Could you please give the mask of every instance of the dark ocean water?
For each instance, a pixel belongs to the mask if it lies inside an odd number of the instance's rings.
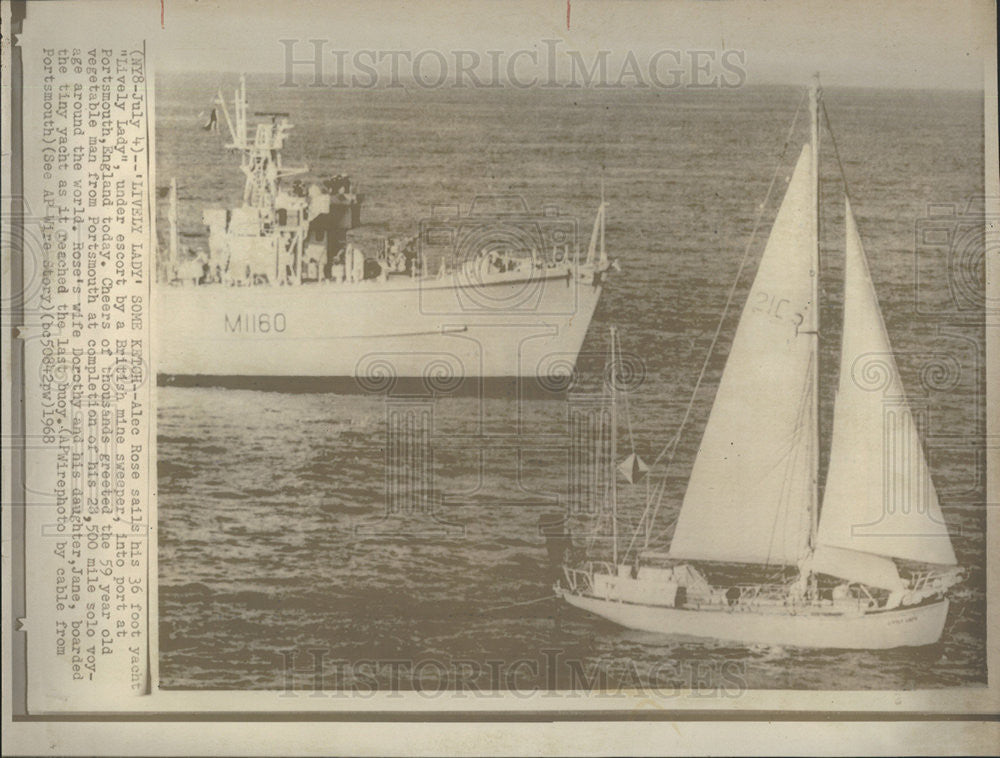
[[[827,90],[825,98],[885,317],[906,387],[925,415],[929,459],[958,556],[971,577],[958,587],[941,644],[924,649],[880,652],[814,651],[692,642],[628,631],[550,600],[551,575],[537,518],[567,506],[567,397],[451,396],[432,400],[433,481],[422,482],[430,512],[386,515],[386,398],[372,395],[309,394],[161,387],[158,394],[160,622],[160,686],[167,688],[273,688],[314,686],[312,650],[323,650],[325,686],[453,686],[460,670],[483,686],[578,687],[585,680],[687,687],[890,689],[964,686],[986,682],[983,407],[982,250],[962,232],[954,244],[922,236],[926,225],[961,230],[969,201],[982,194],[982,98],[958,93]],[[603,174],[609,206],[607,240],[622,269],[606,287],[578,364],[580,393],[599,388],[609,325],[619,326],[623,350],[643,362],[644,379],[631,396],[632,431],[639,453],[651,460],[677,429],[776,163],[782,174],[752,254],[759,255],[781,188],[804,137],[805,113],[788,151],[781,148],[802,93],[794,88],[750,88],[734,91],[355,91],[282,89],[266,78],[249,81],[251,109],[289,111],[296,125],[284,159],[332,173],[351,173],[362,185],[370,233],[410,233],[435,203],[468,203],[476,192],[521,192],[533,209],[549,202],[578,217],[588,236]],[[202,207],[236,205],[242,184],[235,157],[226,156],[217,137],[198,128],[220,82],[231,88],[236,77],[171,75],[157,81],[158,184],[179,180],[182,234],[197,243]],[[829,139],[824,146],[825,354],[826,381],[835,375],[842,215],[836,160]],[[676,513],[733,329],[729,324],[669,476],[663,516]],[[642,489],[624,496],[625,529],[636,517]],[[289,679],[283,663],[291,652],[301,673]],[[831,393],[826,392],[824,420],[828,430]]]

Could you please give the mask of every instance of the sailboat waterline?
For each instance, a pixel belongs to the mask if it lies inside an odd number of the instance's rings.
[[[632,629],[745,643],[830,648],[879,649],[933,644],[941,638],[948,613],[947,589],[962,578],[890,344],[849,199],[845,196],[844,302],[839,385],[835,398],[827,474],[821,502],[819,482],[819,81],[810,88],[811,133],[789,181],[739,320],[666,555],[637,552],[634,564],[620,559],[616,528],[611,560],[567,565],[555,591],[570,604]],[[888,380],[880,393],[856,384],[850,368],[863,355],[881,355]],[[746,580],[712,584],[705,563],[744,566]],[[919,562],[928,568],[902,577],[895,560]],[[762,571],[796,571],[793,579],[760,581]],[[639,528],[650,529],[645,514]]]

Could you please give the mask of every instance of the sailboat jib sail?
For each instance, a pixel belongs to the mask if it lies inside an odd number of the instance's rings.
[[[811,471],[810,447],[817,427],[812,408],[813,353],[810,336],[805,332],[812,296],[810,247],[813,243],[814,191],[808,145],[801,153],[773,227],[739,323],[694,466],[669,551],[675,558],[770,564],[795,565],[807,550],[810,527]]]
[[[849,202],[845,210],[847,223],[843,336],[839,386],[835,404],[830,463],[818,533],[819,544],[877,555],[936,564],[955,565],[956,559],[925,458],[913,415],[905,395]],[[858,367],[870,360],[879,361],[877,387],[864,382]]]

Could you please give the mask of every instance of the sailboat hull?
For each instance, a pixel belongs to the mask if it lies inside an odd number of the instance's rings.
[[[563,598],[570,604],[630,629],[670,635],[692,636],[739,643],[821,648],[860,649],[884,649],[928,645],[937,642],[942,634],[949,606],[947,599],[919,606],[853,615],[848,614],[759,612],[746,609],[692,610],[623,602],[563,591]]]

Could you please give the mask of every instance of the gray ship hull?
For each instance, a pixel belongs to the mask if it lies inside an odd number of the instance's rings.
[[[530,273],[497,274],[473,282],[456,273],[440,278],[412,279],[405,277],[354,283],[318,283],[309,285],[236,287],[223,285],[159,286],[156,292],[156,370],[160,378],[187,384],[249,378],[347,378],[375,391],[400,378],[419,378],[445,389],[472,378],[561,378],[571,374],[601,293],[601,275],[588,265],[575,271],[567,267],[540,269]]]

